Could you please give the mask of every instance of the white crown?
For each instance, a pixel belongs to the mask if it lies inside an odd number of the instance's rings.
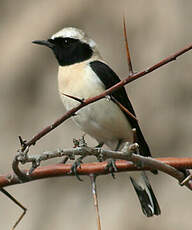
[[[51,39],[54,39],[58,37],[69,38],[79,39],[81,41],[85,43],[89,44],[89,45],[91,48],[95,48],[96,46],[96,44],[92,39],[88,38],[87,34],[82,31],[82,30],[72,27],[68,27],[64,28],[56,33],[57,34],[52,35]]]

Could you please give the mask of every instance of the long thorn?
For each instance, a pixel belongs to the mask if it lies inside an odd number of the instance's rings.
[[[125,112],[132,118],[136,120],[137,121],[139,120],[135,117],[137,116],[135,116],[125,107],[115,98],[112,96],[111,96],[113,101]]]
[[[94,174],[89,174],[90,180],[91,180],[92,192],[94,201],[94,205],[96,209],[97,221],[97,229],[100,230],[101,230],[101,226],[100,217],[98,203],[97,193],[96,184],[96,175]]]
[[[84,99],[81,99],[74,96],[63,93],[62,92],[63,95],[75,100],[83,104],[84,103]]]
[[[131,76],[133,75],[133,71],[131,59],[129,48],[128,43],[127,34],[126,27],[125,16],[123,16],[123,28],[124,34],[125,44],[126,48],[127,60],[129,71],[129,75]]]

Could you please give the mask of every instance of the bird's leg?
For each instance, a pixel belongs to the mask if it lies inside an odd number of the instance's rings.
[[[119,140],[115,149],[115,151],[118,151],[120,149],[121,145],[123,142],[123,140]]]
[[[79,176],[77,170],[79,168],[81,168],[81,164],[84,162],[82,161],[86,156],[85,152],[84,154],[83,152],[82,155],[78,158],[76,159],[71,168],[70,173],[75,175],[79,181],[83,181]],[[76,144],[75,147],[87,147],[87,144],[85,140],[85,134],[83,134],[81,138],[81,139],[78,140],[78,145],[76,141],[77,146]]]
[[[115,163],[117,161],[111,158],[107,160],[107,164],[105,168],[105,170],[109,172],[110,174],[111,172],[111,176],[113,177],[114,180],[115,178],[115,174],[113,173],[118,171]]]
[[[113,173],[118,171],[118,170],[116,166],[116,160],[111,158],[107,160],[108,162],[106,167],[104,168],[109,172],[110,172],[113,178],[114,180],[115,178],[115,174]],[[119,150],[120,147],[122,143],[122,140],[119,140],[115,149],[115,151]]]

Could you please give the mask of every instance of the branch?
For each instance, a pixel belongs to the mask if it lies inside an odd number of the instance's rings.
[[[64,156],[68,156],[70,158],[74,158],[74,155],[93,155],[99,158],[105,159],[109,158],[118,159],[125,159],[123,160],[117,160],[116,165],[119,172],[126,171],[145,170],[149,170],[156,169],[165,173],[177,179],[181,183],[184,181],[185,177],[184,173],[178,170],[181,169],[188,169],[192,168],[192,158],[158,158],[144,157],[137,154],[131,153],[131,151],[135,151],[133,147],[135,144],[129,146],[129,151],[125,152],[106,150],[98,148],[83,147],[79,147],[71,149],[65,150],[59,150],[52,152],[46,152],[42,154],[38,154],[27,156],[25,159],[25,155],[20,155],[16,156],[15,162],[17,162],[14,169],[17,174],[19,172],[18,176],[22,175],[22,179],[26,182],[43,178],[59,176],[67,176],[72,175],[71,170],[72,164],[60,164],[41,167],[37,168],[34,170],[25,170],[21,171],[18,166],[19,166],[19,162],[23,163],[30,162],[38,162],[52,158]],[[94,174],[98,175],[110,173],[106,169],[107,162],[100,163],[81,164],[81,167],[76,168],[79,175],[85,175]],[[0,188],[8,186],[15,184],[21,183],[21,181],[16,175],[0,176]],[[187,180],[184,185],[191,189],[192,189],[192,185],[191,180]],[[142,165],[139,168],[135,165]],[[131,161],[124,161],[129,160]]]
[[[94,206],[96,210],[97,222],[97,229],[100,230],[101,230],[101,224],[99,210],[98,200],[97,193],[96,179],[96,175],[92,174],[89,175],[91,183],[92,190],[91,188],[94,202]]]
[[[105,91],[101,94],[84,100],[82,101],[84,102],[79,104],[79,105],[68,111],[60,118],[53,123],[42,130],[37,134],[30,140],[26,142],[22,148],[23,151],[27,146],[35,145],[36,142],[52,130],[54,129],[66,120],[72,116],[79,110],[85,106],[101,99],[105,97],[118,89],[131,82],[146,75],[151,72],[172,61],[177,60],[175,59],[188,51],[192,49],[192,44],[189,45],[182,49],[162,60],[156,64],[147,69],[133,75],[130,75],[126,78],[110,88]]]
[[[30,176],[30,181],[46,178],[56,177],[61,176],[74,176],[70,173],[72,165],[73,164],[54,164],[56,165],[42,166],[36,169],[35,170]],[[164,163],[179,170],[182,169],[188,169],[192,168],[192,158],[149,158],[153,161],[152,164],[155,161],[161,162],[156,168],[161,171],[166,173],[174,177],[180,181],[183,181],[185,177],[183,173],[181,172],[177,175],[176,176],[175,172],[171,172],[168,170],[163,169],[161,164],[162,163]],[[107,162],[96,162],[94,163],[89,163],[81,164],[81,167],[77,169],[79,175],[88,175],[92,173],[99,175],[102,175],[111,174],[105,170],[105,168],[107,164]],[[123,160],[118,160],[117,159],[116,164],[118,171],[117,173],[122,172],[129,171],[152,170],[152,167],[146,165],[146,166],[138,168],[132,162]],[[21,182],[15,174],[7,174],[9,175],[0,176],[0,188],[5,187],[12,185],[21,183]],[[23,171],[27,174],[27,170]]]

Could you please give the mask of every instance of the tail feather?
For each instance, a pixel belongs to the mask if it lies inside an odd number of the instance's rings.
[[[148,217],[151,217],[155,215],[160,215],[161,212],[160,209],[158,202],[155,196],[151,186],[148,179],[147,174],[146,176],[145,172],[142,172],[142,178],[145,185],[145,187],[142,186],[138,184],[134,178],[130,177],[130,179],[137,194],[140,202],[143,213]]]
[[[156,215],[160,215],[161,213],[161,211],[157,200],[152,188],[148,178],[145,172],[143,170],[142,175],[144,182],[145,180],[145,184],[146,184],[152,199],[154,206],[154,214]]]

